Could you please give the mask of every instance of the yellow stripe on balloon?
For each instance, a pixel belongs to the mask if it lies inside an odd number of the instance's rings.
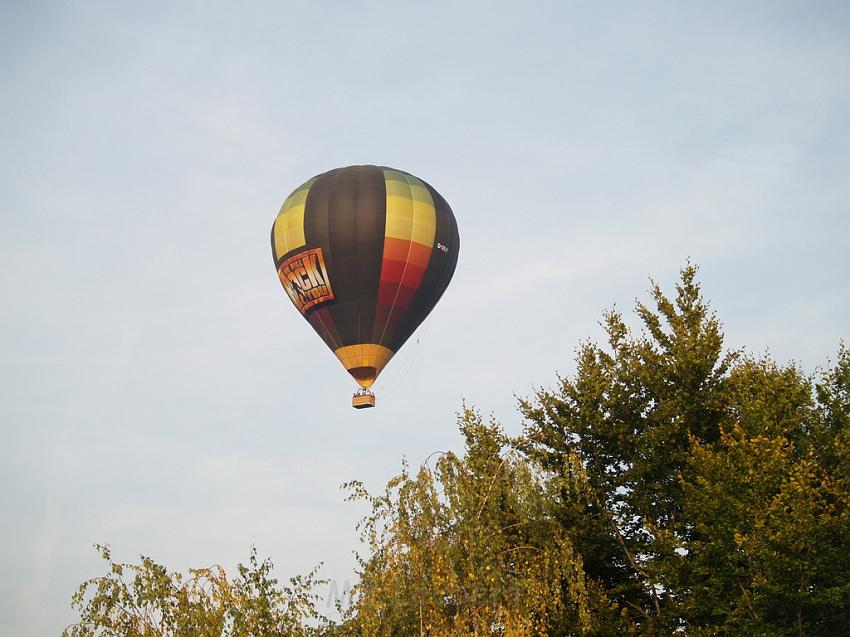
[[[309,191],[316,179],[314,178],[305,183],[293,192],[284,202],[274,224],[274,239],[275,255],[278,259],[289,252],[306,244],[304,233],[304,214],[307,196]]]
[[[433,247],[436,230],[436,212],[433,199],[425,184],[412,175],[392,170],[384,170],[386,189],[386,217],[385,236],[406,241],[414,241],[428,247]]]

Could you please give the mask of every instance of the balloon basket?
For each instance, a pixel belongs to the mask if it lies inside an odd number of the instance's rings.
[[[352,398],[352,406],[357,409],[371,408],[375,406],[375,395],[370,391],[368,389],[362,388],[355,393]]]

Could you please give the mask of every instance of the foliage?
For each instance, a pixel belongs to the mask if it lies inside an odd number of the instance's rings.
[[[521,405],[527,422],[520,448],[549,472],[563,473],[577,454],[584,466],[593,498],[577,498],[574,491],[560,494],[559,516],[585,566],[585,578],[607,592],[609,607],[607,619],[599,608],[599,632],[782,635],[838,635],[850,616],[850,544],[848,468],[850,357],[842,345],[837,366],[823,374],[816,386],[793,365],[781,367],[768,358],[757,360],[735,351],[724,353],[721,329],[695,282],[696,267],[685,267],[673,301],[656,284],[651,288],[655,309],[636,304],[643,331],[634,337],[617,311],[604,315],[609,348],[586,342],[578,350],[576,376],[561,380],[557,391],[541,391]]]
[[[306,636],[318,633],[310,624],[318,624],[313,588],[324,582],[316,578],[316,572],[291,578],[286,586],[280,587],[272,575],[273,565],[268,559],[260,562],[253,548],[248,565],[238,564],[238,576],[231,581],[220,566],[190,570],[188,575],[169,571],[148,557],[142,556],[139,565],[114,562],[108,547],[97,545],[98,549],[109,567],[107,574],[83,582],[72,598],[72,606],[81,612],[80,622],[63,631],[63,637],[207,637]]]
[[[850,623],[850,374],[850,351],[842,344],[835,364],[811,377],[796,367],[726,349],[720,324],[701,295],[694,266],[685,266],[672,299],[653,283],[652,306],[636,303],[640,332],[635,335],[617,310],[603,314],[608,344],[580,343],[574,375],[520,403],[525,425],[522,437],[510,440],[497,424],[466,408],[458,419],[466,446],[463,455],[447,452],[413,470],[407,465],[376,495],[356,481],[346,485],[351,499],[366,501],[372,509],[358,527],[366,549],[352,601],[338,626],[320,621],[312,591],[318,582],[314,572],[279,589],[268,561],[258,563],[255,552],[232,583],[219,567],[191,571],[185,578],[143,557],[140,565],[113,564],[107,548],[101,550],[110,567],[108,575],[85,582],[73,598],[82,620],[65,635],[309,635],[342,636],[609,635],[840,635]]]
[[[439,457],[433,470],[424,465],[412,476],[406,465],[380,495],[370,495],[358,481],[348,484],[354,499],[368,500],[373,510],[361,523],[362,538],[371,553],[368,560],[361,562],[362,570],[346,632],[363,635],[513,635],[581,633],[589,629],[588,595],[580,559],[576,556],[566,531],[549,512],[539,477],[527,461],[507,447],[507,440],[495,423],[485,424],[477,413],[467,409],[460,416],[460,427],[466,439],[466,454],[461,458],[450,452]]]

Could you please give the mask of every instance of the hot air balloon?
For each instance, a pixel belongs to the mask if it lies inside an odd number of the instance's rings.
[[[452,278],[458,258],[459,238],[456,221],[450,206],[432,186],[408,173],[391,168],[367,165],[334,169],[308,180],[286,198],[272,226],[271,243],[275,266],[284,290],[299,311],[361,387],[351,401],[355,408],[374,407],[375,399],[370,388],[384,368],[435,306]]]

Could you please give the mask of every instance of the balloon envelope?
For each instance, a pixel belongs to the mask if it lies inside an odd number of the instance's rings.
[[[332,170],[307,181],[287,197],[271,229],[272,254],[282,286],[295,306],[362,387],[369,388],[385,366],[434,307],[452,278],[458,258],[459,238],[456,220],[448,204],[433,187],[409,173],[379,166],[353,166]]]

